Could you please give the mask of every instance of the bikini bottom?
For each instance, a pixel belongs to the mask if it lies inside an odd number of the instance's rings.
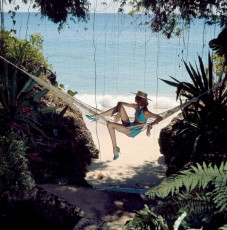
[[[133,127],[131,128],[130,129],[130,134],[132,138],[133,136],[133,138],[139,134],[141,132],[142,128],[138,126],[137,125],[135,122],[130,122],[128,126],[126,127]]]

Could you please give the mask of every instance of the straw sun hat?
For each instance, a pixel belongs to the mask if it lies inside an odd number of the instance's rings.
[[[132,91],[132,93],[139,97],[144,98],[144,99],[152,101],[152,100],[147,97],[147,93],[141,92],[143,91],[138,91],[137,93],[133,93]]]

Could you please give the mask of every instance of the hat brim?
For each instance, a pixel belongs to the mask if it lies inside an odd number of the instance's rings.
[[[152,101],[151,99],[140,96],[137,97],[145,98],[144,99]],[[137,93],[131,92],[133,94],[137,95]]]

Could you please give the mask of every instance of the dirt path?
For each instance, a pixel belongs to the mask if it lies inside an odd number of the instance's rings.
[[[129,193],[108,191],[102,191],[94,189],[88,188],[79,187],[71,186],[63,186],[52,184],[47,184],[43,185],[39,185],[47,191],[53,194],[66,199],[70,203],[75,205],[81,208],[85,213],[85,217],[75,226],[73,230],[83,230],[106,229],[115,230],[122,229],[126,222],[132,219],[135,215],[134,211],[139,210],[143,208],[146,201],[145,196],[133,193]]]

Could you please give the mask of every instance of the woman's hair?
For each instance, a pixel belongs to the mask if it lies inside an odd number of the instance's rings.
[[[148,106],[148,102],[147,99],[139,97],[140,96],[136,96],[136,101],[138,104],[138,105],[146,107]]]

